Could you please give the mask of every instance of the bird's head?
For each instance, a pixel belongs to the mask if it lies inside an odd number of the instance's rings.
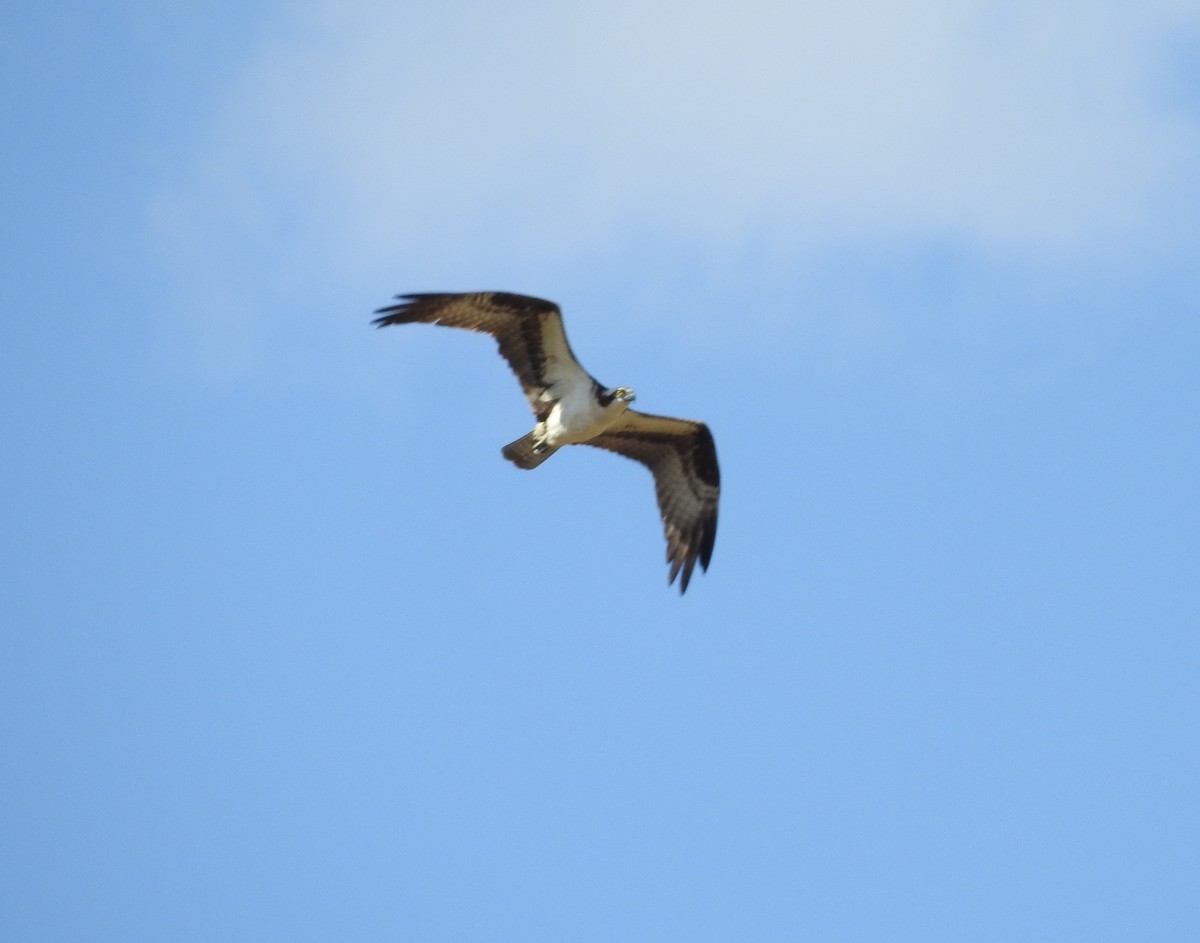
[[[613,402],[627,406],[635,400],[635,393],[633,389],[626,387],[617,387],[613,392]]]

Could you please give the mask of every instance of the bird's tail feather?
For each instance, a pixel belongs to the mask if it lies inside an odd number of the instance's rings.
[[[535,450],[535,443],[534,432],[531,432],[505,446],[501,451],[504,457],[522,469],[530,470],[537,467],[557,451],[557,447],[548,447],[539,452]]]

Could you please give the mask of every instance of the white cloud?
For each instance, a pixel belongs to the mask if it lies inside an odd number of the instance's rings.
[[[1163,106],[1154,84],[1158,60],[1173,28],[1200,20],[1194,5],[1168,2],[1063,4],[860,0],[558,4],[547,3],[398,5],[357,0],[322,0],[283,24],[233,84],[213,119],[207,143],[158,206],[158,218],[184,265],[207,250],[213,266],[235,271],[244,245],[274,244],[281,278],[314,265],[351,278],[402,265],[420,274],[419,284],[482,284],[492,273],[535,273],[559,260],[597,253],[630,232],[728,249],[756,233],[800,251],[861,241],[954,240],[977,252],[1005,257],[1085,259],[1151,252],[1194,227],[1200,136],[1193,122]]]

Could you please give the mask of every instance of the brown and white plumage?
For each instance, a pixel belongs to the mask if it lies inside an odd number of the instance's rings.
[[[667,560],[670,565],[669,584],[681,573],[681,592],[686,590],[697,560],[707,570],[715,541],[720,484],[715,445],[708,427],[700,422],[658,416],[627,410],[621,421],[592,439],[587,444],[615,452],[645,464],[654,475],[656,494],[667,542]]]
[[[538,423],[533,431],[504,447],[503,455],[521,468],[534,469],[565,444],[586,444],[612,451],[645,464],[654,475],[657,499],[667,542],[670,584],[681,574],[680,589],[685,592],[697,561],[707,570],[715,540],[719,494],[719,471],[712,434],[704,423],[640,413],[627,408],[634,398],[633,390],[623,387],[607,389],[582,369],[569,347],[557,304],[537,298],[500,291],[456,294],[413,294],[397,296],[398,304],[377,310],[376,326],[418,322],[438,324],[491,334],[519,381]]]

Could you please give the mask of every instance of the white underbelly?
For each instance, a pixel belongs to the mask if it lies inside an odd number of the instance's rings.
[[[604,408],[598,403],[589,389],[585,395],[566,398],[555,404],[545,422],[547,444],[557,446],[587,441],[610,426],[619,417],[619,410]]]

